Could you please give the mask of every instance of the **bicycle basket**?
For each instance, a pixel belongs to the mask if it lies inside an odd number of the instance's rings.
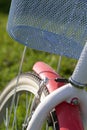
[[[24,44],[29,47],[32,48],[43,51],[53,53],[62,55],[78,59],[85,43],[87,38],[87,0],[12,0],[9,17],[8,22],[7,29],[9,33],[14,39],[23,44]]]

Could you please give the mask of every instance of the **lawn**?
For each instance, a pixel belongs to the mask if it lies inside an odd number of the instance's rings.
[[[21,58],[24,48],[24,46],[23,45],[18,43],[11,38],[8,34],[6,30],[6,28],[7,20],[8,16],[4,14],[0,14],[0,49],[1,47],[0,52],[0,90],[1,92],[4,88],[9,82],[12,79],[16,76],[17,76],[20,64]],[[41,52],[36,50],[33,50],[29,48],[27,48],[27,49],[23,65],[22,70],[22,72],[32,71],[32,67],[35,62],[38,61],[43,61],[48,64],[52,67],[53,67],[53,69],[57,70],[59,56],[54,54],[50,54],[45,52]],[[71,75],[75,66],[76,62],[74,59],[71,59],[64,57],[62,59],[60,71],[60,75],[67,78]],[[21,110],[22,109],[19,109],[19,115]]]
[[[18,74],[19,66],[21,59],[21,57],[24,47],[23,45],[18,43],[11,38],[8,34],[6,30],[6,28],[7,20],[8,16],[4,14],[0,14],[0,49],[1,47],[0,52],[0,90],[1,90],[5,87],[8,82]],[[23,65],[22,72],[31,71],[32,71],[32,67],[35,62],[38,61],[43,61],[50,65],[51,66],[56,70],[57,70],[57,67],[59,56],[57,55],[47,53],[34,50],[33,50],[29,48],[27,48],[27,49]],[[63,59],[61,64],[60,75],[64,76],[62,77],[66,77],[68,78],[72,73],[76,63],[76,61],[72,59],[68,59],[65,57],[61,58]]]

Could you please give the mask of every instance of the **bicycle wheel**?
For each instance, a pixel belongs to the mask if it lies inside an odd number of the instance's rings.
[[[19,81],[18,78],[17,77],[9,83],[1,94],[0,99],[0,129],[3,130],[25,130],[29,121],[32,117],[33,113],[37,106],[48,93],[47,90],[47,89],[44,85],[44,90],[41,95],[41,97],[38,102],[32,103],[35,101],[35,95],[37,94],[37,90],[38,92],[40,86],[41,80],[38,76],[32,73],[28,73],[24,74],[21,74],[19,78]],[[56,128],[54,124],[55,113],[54,111],[50,113],[47,119],[42,128],[42,130],[51,130],[55,129],[56,130]],[[17,79],[18,81],[18,83],[17,84]],[[33,109],[32,110],[32,105],[33,107]],[[31,104],[35,104],[33,105]]]

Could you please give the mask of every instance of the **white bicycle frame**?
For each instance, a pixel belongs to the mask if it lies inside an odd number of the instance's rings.
[[[70,100],[74,97],[77,97],[79,99],[81,107],[82,116],[84,124],[84,130],[85,128],[85,124],[87,124],[87,103],[84,101],[87,101],[87,93],[85,87],[86,89],[87,83],[87,43],[86,43],[84,48],[79,59],[75,69],[72,75],[69,80],[70,80],[70,83],[69,83],[58,89],[53,92],[44,99],[37,108],[34,113],[31,120],[28,125],[27,130],[41,130],[41,129],[43,122],[46,118],[49,112],[57,105],[62,102],[66,100],[67,102],[72,101]]]

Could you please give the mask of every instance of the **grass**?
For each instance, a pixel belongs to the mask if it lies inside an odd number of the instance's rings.
[[[8,34],[6,30],[7,17],[8,16],[4,14],[0,14],[0,90],[2,90],[9,81],[17,75],[18,71],[21,58],[21,57],[24,47],[23,45],[18,43],[12,39],[11,38]],[[43,61],[50,65],[51,66],[56,70],[57,68],[58,61],[59,57],[60,56],[56,55],[38,51],[30,49],[31,48],[27,48],[27,50],[25,58],[23,65],[23,69],[21,70],[24,72],[33,70],[32,69],[33,64],[37,61]],[[60,74],[65,77],[69,77],[72,73],[75,66],[76,61],[72,59],[68,59],[64,57],[63,56],[63,60],[61,64],[62,67],[61,68]]]
[[[17,76],[19,68],[20,60],[21,62],[21,57],[24,47],[23,45],[18,43],[12,39],[11,38],[8,34],[6,30],[7,17],[8,16],[4,14],[0,14],[0,90],[1,92],[4,88],[9,82],[12,79],[16,76]],[[23,65],[22,70],[22,72],[31,71],[32,71],[32,67],[34,64],[34,63],[38,61],[42,61],[50,65],[53,69],[57,70],[57,66],[59,57],[58,55],[52,54],[47,53],[34,50],[27,48],[27,49]],[[62,76],[68,78],[72,73],[75,66],[76,62],[74,59],[70,59],[65,57],[63,57],[63,59],[61,63],[60,74]],[[19,115],[21,110],[21,108],[18,113]]]

